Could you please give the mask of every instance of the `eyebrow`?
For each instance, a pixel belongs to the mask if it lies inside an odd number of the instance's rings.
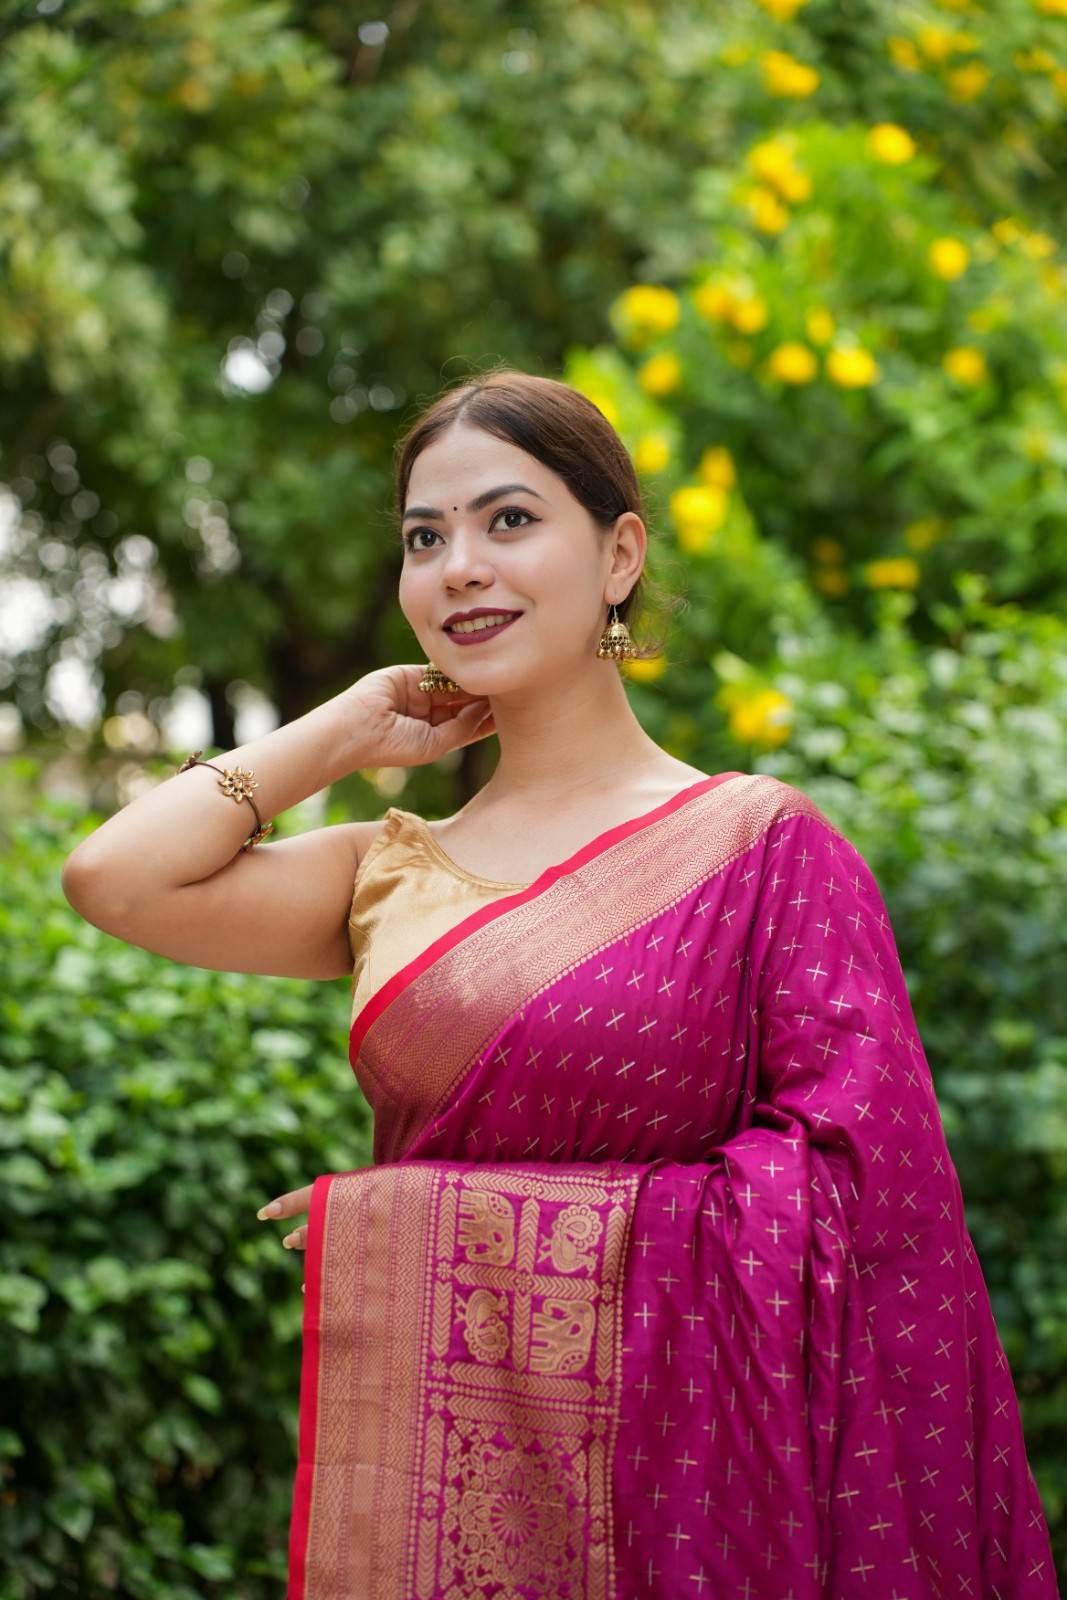
[[[494,500],[504,495],[522,491],[545,502],[545,497],[529,487],[520,483],[513,483],[485,491],[473,499],[467,506],[467,511],[473,513],[483,508]],[[441,511],[428,506],[416,506],[408,509],[403,515],[402,522],[406,522],[411,517],[418,517],[441,520],[445,514]]]

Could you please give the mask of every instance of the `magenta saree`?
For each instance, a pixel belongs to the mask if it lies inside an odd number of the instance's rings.
[[[1019,1412],[883,900],[867,862],[803,792],[769,776],[725,773],[693,785],[647,815],[608,832],[526,888],[483,905],[394,974],[354,1017],[350,1060],[374,1113],[374,1166],[316,1179],[309,1214],[300,1419],[287,1600],[1055,1600],[1057,1592],[1046,1520],[1026,1453]]]

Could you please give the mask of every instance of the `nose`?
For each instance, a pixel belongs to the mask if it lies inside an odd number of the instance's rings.
[[[444,579],[447,586],[453,588],[465,587],[472,582],[484,582],[492,578],[492,569],[480,540],[476,529],[466,530],[456,527],[450,533],[443,567]]]

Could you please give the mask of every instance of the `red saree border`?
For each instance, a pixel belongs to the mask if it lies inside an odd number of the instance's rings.
[[[352,1062],[357,1058],[363,1038],[377,1019],[403,990],[441,957],[467,937],[502,915],[540,896],[562,877],[582,867],[613,846],[674,812],[729,779],[748,775],[737,770],[712,775],[688,786],[651,810],[602,832],[561,863],[549,867],[527,888],[500,897],[477,909],[439,937],[397,972],[371,996],[352,1022],[349,1034],[349,1055]]]
[[[308,1248],[305,1254],[304,1297],[299,1412],[298,1460],[304,1462],[314,1462],[317,1438],[319,1373],[321,1369],[320,1317],[323,1255],[322,1234],[326,1218],[327,1191],[338,1173],[320,1175],[313,1183],[308,1215]],[[289,1539],[289,1582],[285,1600],[304,1600],[306,1581],[305,1562],[309,1542],[312,1499],[310,1481],[298,1479],[294,1492]]]

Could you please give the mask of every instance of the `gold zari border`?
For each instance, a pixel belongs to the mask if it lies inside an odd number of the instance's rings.
[[[428,1600],[437,1595],[469,1600],[504,1590],[554,1600],[562,1591],[587,1600],[610,1600],[614,1592],[610,1464],[618,1428],[622,1366],[622,1277],[640,1175],[610,1166],[561,1166],[543,1179],[522,1164],[491,1168],[417,1161],[336,1175],[326,1194],[320,1248],[319,1356],[314,1471],[305,1562],[307,1600]]]

